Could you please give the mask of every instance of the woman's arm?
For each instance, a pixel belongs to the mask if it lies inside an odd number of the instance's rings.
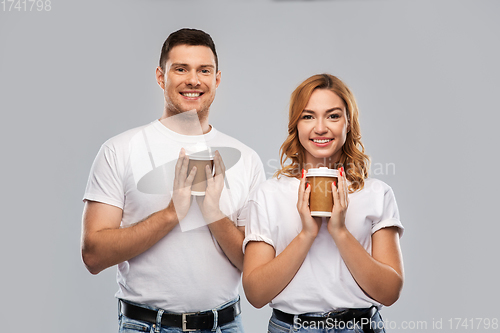
[[[242,282],[245,293],[248,300],[254,307],[259,308],[263,307],[275,298],[288,284],[293,278],[302,264],[314,239],[300,233],[285,249],[282,253],[275,257],[275,249],[270,245],[261,241],[258,242],[254,241],[248,243],[245,249],[244,265],[243,270]]]
[[[336,186],[333,186],[334,200],[334,207],[328,227],[329,232],[334,240],[344,261],[350,272],[358,284],[367,295],[384,305],[388,306],[394,303],[399,297],[403,284],[404,278],[403,261],[399,241],[399,237],[397,227],[388,227],[379,230],[372,235],[372,256],[368,253],[351,233],[345,228],[345,213],[348,205],[346,180],[345,175],[338,178],[339,181],[338,192]]]
[[[375,232],[372,236],[372,257],[367,252],[347,229],[338,232],[333,236],[342,257],[354,279],[367,295],[384,305],[389,306],[393,304],[399,297],[403,284],[404,277],[403,268],[403,262],[399,242],[397,227],[388,227]]]
[[[283,251],[277,256],[274,248],[270,245],[261,241],[252,241],[248,243],[245,249],[244,263],[242,280],[244,291],[249,302],[256,308],[261,308],[277,296],[288,284],[293,278],[302,264],[321,226],[321,219],[315,219],[311,217],[308,205],[309,195],[311,190],[309,185],[305,189],[305,173],[304,171],[299,188],[297,207],[303,226],[302,230]]]

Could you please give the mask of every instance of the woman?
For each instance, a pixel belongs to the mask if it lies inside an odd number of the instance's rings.
[[[341,80],[330,74],[313,75],[299,85],[291,96],[288,131],[289,135],[281,147],[281,168],[275,177],[265,182],[254,192],[247,208],[248,219],[244,244],[245,255],[243,277],[243,285],[248,301],[258,309],[269,302],[274,311],[269,323],[269,333],[293,332],[385,332],[378,310],[384,305],[389,306],[398,299],[403,283],[403,266],[399,240],[403,230],[392,188],[382,182],[368,177],[369,159],[360,140],[357,104],[352,93]],[[311,188],[306,181],[307,169],[320,167],[339,168],[338,184],[332,184],[334,206],[330,218],[312,217],[308,204]],[[289,158],[292,163],[284,165]]]

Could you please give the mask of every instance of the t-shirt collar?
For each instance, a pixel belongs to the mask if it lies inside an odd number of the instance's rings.
[[[211,129],[208,133],[201,135],[188,135],[180,134],[168,128],[164,125],[157,119],[152,122],[153,127],[155,128],[164,135],[176,141],[189,143],[206,142],[214,138],[217,134],[217,130],[210,124]]]

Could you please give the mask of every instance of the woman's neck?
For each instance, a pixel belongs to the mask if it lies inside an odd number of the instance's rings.
[[[325,158],[321,159],[315,158],[314,160],[310,159],[306,160],[306,161],[303,168],[307,170],[311,168],[327,167],[330,169],[337,169],[341,167],[342,166],[338,158],[334,159],[330,158]]]

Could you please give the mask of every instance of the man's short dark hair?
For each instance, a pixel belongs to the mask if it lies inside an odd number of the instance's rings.
[[[160,57],[159,65],[161,69],[165,72],[165,65],[169,55],[170,50],[174,47],[180,45],[203,46],[209,47],[212,51],[214,55],[215,59],[216,66],[216,70],[218,70],[218,59],[214,43],[210,35],[200,30],[188,28],[184,28],[170,34],[163,44]]]

